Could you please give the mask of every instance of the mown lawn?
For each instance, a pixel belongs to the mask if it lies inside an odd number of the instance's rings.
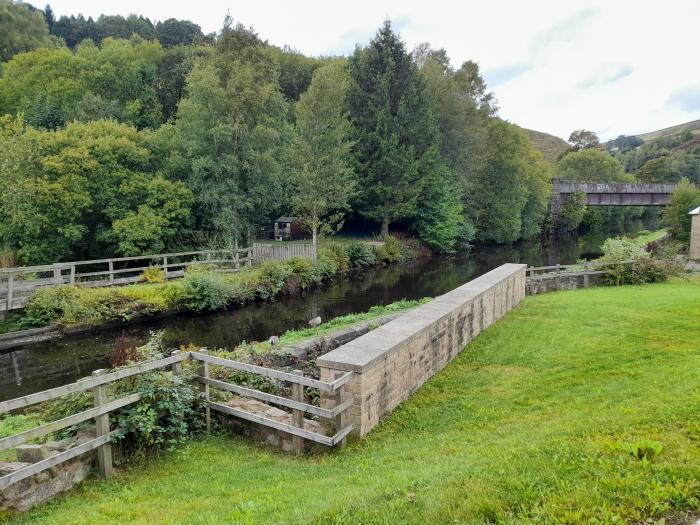
[[[109,481],[90,481],[68,496],[15,519],[14,523],[51,524],[89,524],[350,523],[366,524],[603,523],[641,523],[648,518],[670,518],[667,524],[700,507],[700,279],[647,286],[596,288],[531,297],[508,316],[478,337],[463,353],[361,441],[334,453],[294,458],[229,435],[205,439],[125,470]],[[662,451],[639,460],[634,454],[641,447],[640,455],[661,445]]]

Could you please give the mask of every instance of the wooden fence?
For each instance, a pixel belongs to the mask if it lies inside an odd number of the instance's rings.
[[[352,378],[352,372],[341,374],[331,383],[308,378],[297,372],[290,373],[211,356],[204,349],[197,352],[183,352],[175,351],[168,357],[107,373],[103,370],[94,371],[92,376],[73,383],[0,403],[0,414],[64,397],[68,395],[89,390],[93,392],[94,407],[58,420],[0,439],[0,451],[11,449],[28,442],[94,418],[96,429],[96,437],[86,442],[15,471],[0,478],[0,490],[83,454],[96,450],[100,474],[108,478],[113,471],[111,438],[118,429],[111,429],[109,414],[114,411],[139,401],[142,397],[136,392],[114,400],[107,399],[107,385],[128,377],[170,367],[175,374],[182,373],[183,361],[198,361],[202,363],[197,379],[201,384],[205,401],[207,426],[210,430],[210,410],[247,420],[294,435],[295,452],[302,452],[305,438],[330,447],[344,444],[346,437],[352,430],[352,425],[345,425],[345,412],[352,404],[352,398],[346,399],[345,386]],[[292,384],[292,400],[249,388],[209,378],[209,365],[215,365],[276,379]],[[294,424],[290,425],[209,400],[211,387],[291,409]],[[330,436],[308,431],[303,428],[304,412],[332,420],[335,434]],[[335,400],[330,409],[321,408],[304,402],[304,388],[316,389]]]
[[[526,270],[526,278],[550,277],[553,275],[563,274],[565,273],[583,275],[587,274],[590,275],[602,274],[612,267],[619,265],[625,265],[639,262],[635,260],[626,260],[622,261],[610,262],[590,261],[568,265],[555,265],[536,267],[528,267]]]
[[[79,284],[86,287],[103,287],[128,284],[140,281],[142,272],[149,268],[163,269],[165,279],[179,278],[183,276],[186,267],[196,264],[210,264],[215,266],[215,271],[230,272],[240,271],[241,266],[253,265],[252,248],[243,248],[235,250],[208,250],[105,259],[58,263],[47,265],[6,268],[0,268],[0,312],[23,308],[30,297],[37,289],[69,284]]]
[[[258,264],[266,260],[286,261],[292,257],[305,257],[316,261],[316,247],[310,244],[281,243],[273,244],[261,244],[254,244],[252,253],[254,264]]]

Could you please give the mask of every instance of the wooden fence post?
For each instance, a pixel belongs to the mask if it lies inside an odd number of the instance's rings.
[[[70,266],[70,274],[69,281],[71,285],[75,285],[76,267],[74,264]]]
[[[163,265],[164,277],[167,281],[168,277],[168,259],[165,255],[163,258]]]
[[[172,366],[172,373],[175,375],[180,375],[182,372],[182,363],[180,360],[179,362],[173,363]],[[180,350],[174,350],[169,354],[172,356],[178,355],[181,353]]]
[[[587,262],[585,263],[584,264],[584,277],[583,281],[584,288],[590,287],[589,286],[589,277],[588,273],[589,269],[589,263]]]
[[[253,263],[253,250],[252,248],[248,248],[247,251],[247,265],[248,267],[252,267]]]
[[[101,475],[106,478],[111,477],[113,469],[111,443],[108,442],[97,448],[97,453],[99,469]],[[100,437],[105,435],[109,435],[110,431],[109,424],[109,414],[105,414],[95,417],[96,431],[96,437]],[[106,394],[106,385],[97,385],[93,390],[94,406],[97,407],[107,403]],[[101,369],[93,372],[91,376],[99,376],[105,374],[105,370]]]
[[[7,301],[7,311],[10,311],[12,307],[13,297],[13,289],[15,273],[11,272],[8,275]]]
[[[54,264],[53,274],[53,278],[54,284],[61,284],[62,279],[60,267],[56,264]]]
[[[114,266],[113,261],[110,260],[108,263],[109,268],[109,282],[112,283],[114,282]]]
[[[211,432],[211,410],[209,405],[210,399],[210,388],[208,384],[201,384],[201,391],[204,397],[205,403],[205,413],[206,429],[208,434],[212,433]],[[210,378],[209,377],[209,363],[203,361],[200,370],[200,376],[206,379]],[[208,354],[208,350],[204,348],[200,348],[197,352],[204,354]]]
[[[345,410],[335,417],[335,433],[340,432],[346,425],[346,419]],[[335,392],[335,406],[337,407],[345,401],[346,394],[345,393],[345,385],[341,385]],[[340,448],[341,447],[345,446],[347,442],[347,438],[343,438],[338,444]],[[335,374],[335,379],[338,379],[344,375],[343,371]]]
[[[299,402],[304,402],[304,386],[298,383],[292,383],[292,399]],[[292,409],[292,422],[294,426],[303,429],[304,417],[303,411],[296,409]],[[304,450],[304,438],[300,436],[292,435],[293,450],[295,454],[302,454]],[[303,376],[305,374],[300,370],[295,370],[291,373],[295,375]]]

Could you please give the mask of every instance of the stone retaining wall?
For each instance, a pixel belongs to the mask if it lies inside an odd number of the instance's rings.
[[[413,393],[426,381],[450,362],[476,335],[499,319],[520,302],[525,297],[525,264],[505,264],[489,272],[318,358],[321,381],[333,381],[339,372],[354,371],[353,379],[345,386],[355,401],[346,416],[359,436],[365,435],[387,414]]]
[[[592,274],[584,275],[580,273],[561,273],[559,274],[546,274],[527,279],[526,288],[527,295],[535,295],[554,291],[565,290],[571,290],[581,288],[585,288],[602,284],[604,280],[603,273]]]

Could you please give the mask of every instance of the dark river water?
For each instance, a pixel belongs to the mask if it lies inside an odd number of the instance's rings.
[[[123,334],[130,346],[144,342],[153,330],[163,330],[165,343],[170,347],[192,343],[198,346],[213,348],[230,348],[243,341],[264,340],[273,335],[279,335],[287,330],[305,327],[308,320],[318,314],[325,320],[349,313],[363,312],[375,305],[385,305],[401,299],[414,299],[442,294],[504,263],[515,262],[531,265],[570,264],[581,258],[591,258],[600,255],[600,245],[611,232],[548,243],[530,241],[508,246],[474,247],[470,253],[426,258],[404,264],[373,269],[335,282],[321,289],[302,295],[284,297],[271,303],[259,303],[219,312],[204,314],[185,314],[161,318],[124,327],[27,346],[0,354],[0,401],[68,383],[107,366],[117,338]],[[641,225],[627,225],[626,231],[638,230]]]

